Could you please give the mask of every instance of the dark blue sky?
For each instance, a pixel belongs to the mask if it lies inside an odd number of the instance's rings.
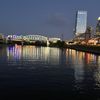
[[[63,34],[65,39],[69,39],[73,37],[73,31],[75,20],[75,15],[77,10],[84,10],[88,11],[88,25],[95,27],[97,20],[97,19],[100,15],[100,0],[0,0],[0,32],[6,34],[15,34],[13,33],[22,34],[26,34],[24,33],[33,34],[42,34],[48,36],[53,36],[53,37],[57,36],[60,37],[62,33]]]

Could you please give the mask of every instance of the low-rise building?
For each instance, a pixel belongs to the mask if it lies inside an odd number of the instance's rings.
[[[58,41],[62,41],[61,40],[60,38],[49,38],[49,41],[55,43]]]

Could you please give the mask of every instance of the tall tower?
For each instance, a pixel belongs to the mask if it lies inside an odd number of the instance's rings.
[[[75,34],[76,36],[80,36],[82,34],[86,32],[87,26],[87,11],[77,11],[76,16],[75,29]]]
[[[98,21],[96,27],[96,36],[99,37],[100,37],[100,18],[99,16]]]

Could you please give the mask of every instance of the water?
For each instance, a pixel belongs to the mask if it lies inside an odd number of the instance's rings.
[[[64,49],[54,48],[44,47],[26,46],[22,46],[17,45],[13,46],[0,46],[0,96],[13,97],[20,97],[24,98],[28,97],[39,98],[53,99],[58,100],[58,99],[62,100],[65,98],[92,98],[98,100],[100,99],[100,55],[97,55],[83,52],[77,51],[70,49]]]

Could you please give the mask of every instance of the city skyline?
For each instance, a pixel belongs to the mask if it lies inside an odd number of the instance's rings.
[[[83,1],[79,0],[73,1],[75,0],[55,0],[51,1],[43,0],[8,0],[0,0],[0,33],[9,34],[14,34],[14,33],[18,34],[18,35],[27,33],[31,34],[36,33],[34,34],[39,33],[42,35],[48,36],[51,37],[61,37],[63,33],[64,39],[69,39],[73,38],[74,34],[73,31],[75,24],[75,19],[76,11],[81,10],[85,11],[84,10],[88,12],[88,25],[93,27],[94,28],[96,27],[97,19],[100,15],[98,9],[100,8],[99,5],[100,1],[98,0],[94,1],[96,0],[89,1],[91,0],[85,0]]]

